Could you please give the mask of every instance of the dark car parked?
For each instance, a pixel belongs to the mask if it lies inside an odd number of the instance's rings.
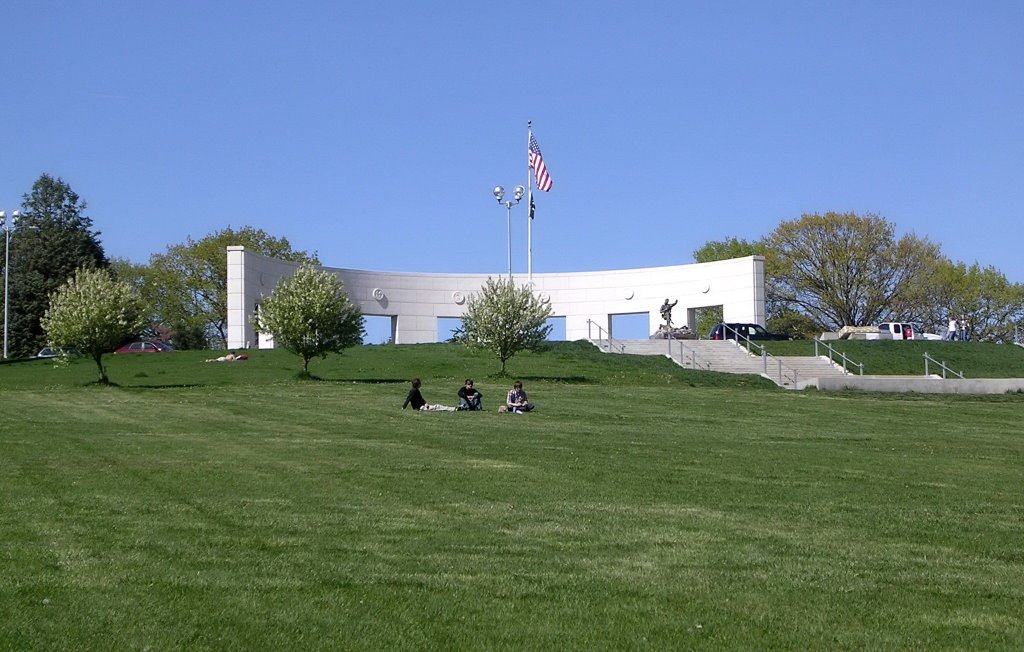
[[[168,345],[161,342],[153,341],[139,341],[123,345],[112,353],[116,354],[141,353],[151,353],[172,352],[175,350]]]
[[[45,347],[38,352],[36,356],[38,358],[54,358],[61,355],[72,356],[76,356],[80,354],[75,347],[67,346],[63,347]]]
[[[722,340],[729,339],[736,340],[744,337],[750,340],[787,340],[790,338],[784,334],[772,333],[759,324],[749,323],[720,323],[715,325],[709,334],[709,339],[714,340]]]

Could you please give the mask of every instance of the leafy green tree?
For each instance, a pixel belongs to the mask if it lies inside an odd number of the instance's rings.
[[[461,341],[471,347],[485,350],[495,353],[501,362],[501,375],[506,374],[506,362],[518,352],[526,350],[536,350],[542,346],[552,327],[544,322],[551,316],[551,307],[541,302],[528,286],[516,286],[513,280],[502,278],[496,280],[489,277],[479,293],[472,294],[467,301],[467,310],[462,319]]]
[[[1024,285],[1011,283],[996,268],[952,262],[941,253],[938,246],[912,234],[896,240],[893,227],[880,216],[828,213],[781,223],[773,234],[755,243],[735,238],[709,242],[693,252],[695,262],[707,262],[756,254],[766,256],[766,299],[769,330],[807,338],[825,329],[845,325],[868,325],[882,321],[903,321],[915,323],[932,332],[943,333],[950,316],[965,320],[972,338],[1000,342],[1013,341],[1015,326],[1024,325]],[[701,310],[700,332],[708,330],[711,320],[721,320],[721,308]]]
[[[933,261],[941,257],[940,247],[911,233],[897,240],[893,225],[880,216],[830,212],[825,214],[803,215],[798,219],[781,223],[767,239],[766,262],[767,291],[780,309],[797,310],[826,327],[837,328],[847,325],[869,325],[892,318],[903,321],[914,308],[915,279],[927,273]]]
[[[730,237],[720,241],[709,241],[692,253],[695,263],[704,263],[756,255],[765,255],[767,246],[764,240],[750,241],[734,237]]]
[[[41,323],[51,347],[73,346],[82,354],[94,360],[97,366],[101,383],[109,383],[102,361],[102,355],[111,351],[125,340],[136,336],[145,324],[144,307],[136,291],[126,282],[115,280],[109,270],[82,268],[55,293]]]
[[[228,227],[197,240],[188,239],[186,243],[170,246],[166,253],[152,255],[148,269],[143,271],[142,295],[153,312],[155,320],[176,334],[176,343],[183,348],[225,347],[227,315],[227,247],[239,245],[262,255],[293,262],[318,262],[315,254],[293,250],[287,239],[271,236],[261,229],[246,226],[236,230]]]
[[[947,271],[953,263],[944,256],[937,254],[934,258],[922,261],[918,272],[906,282],[900,296],[900,302],[893,307],[882,321],[897,321],[914,323],[921,329],[938,333],[945,331],[948,315],[946,293]]]
[[[178,349],[201,349],[208,348],[208,338],[203,325],[191,326],[180,321],[175,325],[168,324],[159,313],[159,308],[155,303],[154,297],[163,295],[168,287],[159,282],[151,267],[145,264],[138,264],[122,258],[115,258],[110,261],[110,269],[116,279],[126,282],[138,291],[144,302],[148,323],[141,333],[145,337],[169,343]]]
[[[924,323],[937,332],[944,332],[950,316],[954,317],[964,325],[972,339],[1005,343],[1014,341],[1014,327],[1024,320],[1024,284],[1009,282],[1004,275],[993,267],[982,267],[976,263],[970,265],[943,260],[932,277],[933,282],[930,286],[932,312]]]
[[[115,280],[122,281],[128,284],[141,294],[145,281],[145,275],[148,268],[147,265],[134,263],[127,259],[115,257],[109,261],[108,268]]]
[[[259,332],[272,333],[275,343],[303,358],[303,375],[309,375],[308,366],[310,359],[316,356],[323,358],[329,353],[341,353],[344,349],[361,343],[363,332],[363,320],[360,309],[350,301],[341,280],[335,275],[319,269],[308,263],[301,266],[292,277],[280,280],[270,297],[266,298],[261,305],[258,318],[254,325]]]
[[[15,356],[32,355],[44,345],[46,338],[40,321],[47,309],[51,295],[81,268],[102,268],[108,264],[99,240],[99,232],[92,229],[92,220],[84,214],[87,206],[65,181],[43,173],[34,183],[30,192],[23,196],[23,215],[11,235],[9,297],[9,348]]]
[[[795,339],[812,339],[820,336],[821,332],[826,330],[821,324],[805,314],[793,310],[781,309],[770,315],[766,321],[766,328],[770,331],[787,335]]]

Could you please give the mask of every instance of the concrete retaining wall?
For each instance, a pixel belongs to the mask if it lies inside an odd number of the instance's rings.
[[[866,376],[828,377],[819,378],[817,383],[820,390],[831,391],[847,390],[851,389],[874,392],[901,392],[960,394],[1002,394],[1010,392],[1024,392],[1024,378],[986,379],[944,379],[936,377],[914,376]]]

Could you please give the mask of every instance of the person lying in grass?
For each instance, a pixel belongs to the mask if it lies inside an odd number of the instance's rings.
[[[249,357],[245,354],[237,355],[233,350],[226,355],[211,359],[206,359],[205,362],[225,362],[245,360]]]

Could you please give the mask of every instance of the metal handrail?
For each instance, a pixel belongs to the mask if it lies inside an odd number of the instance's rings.
[[[772,377],[769,372],[768,367],[768,358],[772,358],[776,360],[777,366],[777,373],[778,383],[781,387],[785,385],[785,380],[791,380],[794,388],[797,386],[798,372],[794,369],[790,378],[784,370],[782,360],[773,356],[761,345],[761,355],[764,370],[763,375],[768,378]]]
[[[689,353],[691,368],[698,369],[698,368],[710,371],[712,368],[711,362],[698,362],[697,355],[694,350],[685,346],[680,340],[679,345],[679,363],[684,366],[685,357],[685,353]],[[673,360],[676,360],[672,352],[672,346],[673,338],[668,337],[668,357]]]
[[[599,347],[601,342],[607,341],[607,351],[611,354],[613,345],[616,348],[618,353],[625,353],[625,345],[614,341],[609,331],[606,339],[600,336],[607,331],[599,324],[589,319],[587,320],[588,328],[588,339],[594,341],[592,334],[592,327],[596,327],[598,330],[598,336],[597,340]]]
[[[752,355],[756,355],[753,350],[753,347],[759,348],[763,363],[764,370],[763,375],[768,378],[772,378],[768,370],[768,358],[773,356],[768,352],[764,346],[754,342],[748,337],[740,333],[735,329],[723,323],[723,338],[727,340],[732,338],[727,338],[728,331],[732,331],[735,335],[735,340],[739,346],[744,346],[739,342],[745,342],[747,351]],[[782,362],[780,359],[775,358],[778,364],[777,374],[779,386],[784,385],[787,379],[791,380],[794,388],[797,386],[797,373],[794,369],[792,378],[788,378],[788,374],[784,373]]]
[[[842,367],[844,372],[848,372],[847,366],[847,362],[859,368],[859,374],[863,376],[864,370],[864,364],[855,362],[844,353],[835,349],[829,344],[816,338],[814,339],[815,357],[819,357],[819,344],[827,348],[829,352],[828,358],[831,363],[835,363],[831,355],[834,353],[841,357],[843,362]]]
[[[962,372],[958,372],[948,367],[944,361],[939,361],[933,358],[926,352],[924,353],[925,369],[925,376],[929,376],[929,361],[934,363],[940,366],[942,370],[942,378],[947,379],[947,371],[960,378],[961,379],[966,379]]]
[[[767,352],[763,345],[756,344],[745,335],[741,334],[738,330],[734,329],[723,323],[723,339],[733,339],[742,347],[741,340],[746,343],[748,352],[754,355],[758,355],[753,351],[752,347],[757,347],[760,351],[761,356]],[[734,338],[728,338],[727,335],[730,330],[737,336]]]

